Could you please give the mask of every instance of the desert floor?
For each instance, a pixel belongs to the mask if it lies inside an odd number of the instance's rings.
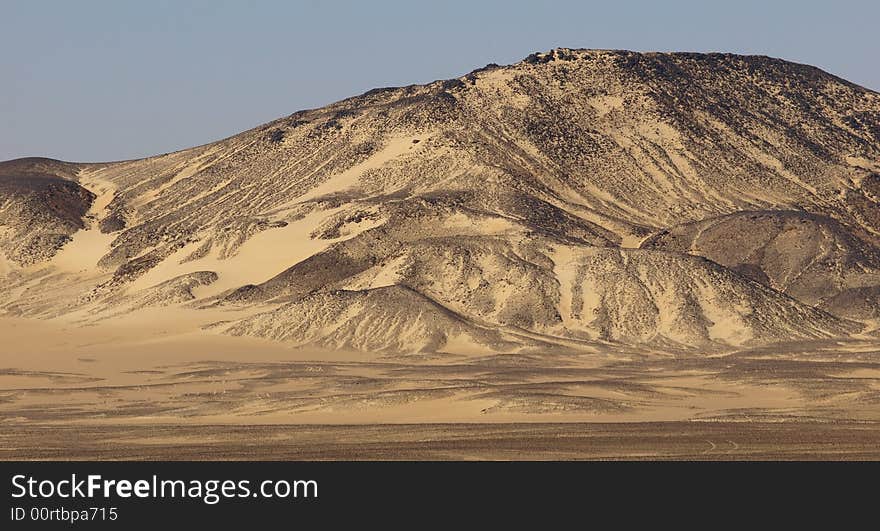
[[[154,328],[163,316],[156,314],[147,329],[135,321],[83,326],[67,321],[0,318],[0,459],[576,459],[880,459],[880,341],[867,339],[789,344],[759,349],[695,354],[608,346],[589,350],[486,355],[480,353],[394,356],[295,349],[273,341],[218,335],[209,331],[179,332],[172,326]],[[181,322],[173,313],[164,318]]]

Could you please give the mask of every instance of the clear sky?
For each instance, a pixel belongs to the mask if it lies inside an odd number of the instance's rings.
[[[534,51],[565,47],[671,51],[720,51],[763,54],[815,65],[869,88],[880,90],[880,0],[813,0],[591,1],[441,0],[372,1],[80,0],[0,0],[0,159],[39,155],[78,161],[118,160],[162,153],[214,141],[300,109],[320,106],[380,86],[403,85],[459,76],[488,63],[514,63]]]

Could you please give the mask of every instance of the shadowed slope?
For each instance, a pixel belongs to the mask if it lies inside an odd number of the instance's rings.
[[[0,162],[0,251],[19,265],[28,265],[49,259],[69,240],[71,235],[85,226],[83,219],[96,195],[71,180],[78,171],[77,165],[49,159],[30,158]]]
[[[856,290],[880,286],[880,250],[856,237],[835,220],[802,212],[763,211],[759,212],[743,212],[674,227],[650,238],[642,244],[642,248],[684,252],[703,256],[810,305],[819,305],[832,309],[842,315],[857,317],[874,317],[861,308],[840,303],[839,297]]]

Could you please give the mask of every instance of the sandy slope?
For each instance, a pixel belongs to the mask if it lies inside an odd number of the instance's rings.
[[[115,196],[116,188],[112,182],[84,175],[80,175],[79,184],[94,194],[95,198],[85,216],[87,222],[86,226],[73,234],[70,242],[66,243],[62,249],[52,257],[50,264],[62,272],[82,273],[89,274],[95,269],[99,260],[110,251],[115,235],[111,233],[103,233],[100,229],[98,221],[105,218],[108,213],[108,206]]]

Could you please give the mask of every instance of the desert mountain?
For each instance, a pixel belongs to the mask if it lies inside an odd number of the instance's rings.
[[[71,316],[86,324],[157,306],[206,317],[195,321],[213,331],[323,347],[396,352],[504,352],[553,346],[574,350],[599,342],[666,345],[677,348],[748,345],[856,334],[877,327],[880,278],[880,95],[809,66],[758,56],[555,49],[510,66],[490,65],[460,78],[407,87],[379,89],[318,109],[302,111],[219,142],[147,159],[103,164],[73,164],[29,158],[0,164],[0,312],[44,318]]]

